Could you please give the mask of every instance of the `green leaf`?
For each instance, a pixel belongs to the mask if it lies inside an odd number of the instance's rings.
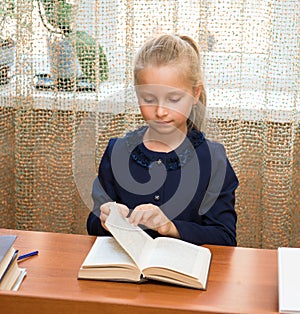
[[[96,42],[94,38],[85,31],[76,31],[76,53],[83,72],[85,78],[92,82],[96,82],[96,69],[97,55]],[[106,56],[103,51],[102,47],[99,44],[98,50],[99,52],[98,59],[99,77],[100,81],[105,81],[108,77],[108,64]]]

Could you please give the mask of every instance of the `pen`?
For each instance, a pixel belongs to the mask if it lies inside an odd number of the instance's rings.
[[[34,251],[26,254],[21,255],[17,258],[18,262],[20,260],[24,260],[22,259],[28,258],[30,257],[38,254],[38,251]]]

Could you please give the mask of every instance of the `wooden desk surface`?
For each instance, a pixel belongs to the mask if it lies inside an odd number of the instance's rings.
[[[0,291],[0,314],[9,313],[56,313],[93,313],[98,310],[100,314],[107,313],[141,313],[145,314],[162,313],[166,314],[173,313],[278,313],[278,287],[277,264],[277,250],[271,250],[209,246],[213,255],[208,284],[206,291],[202,291],[157,283],[146,283],[140,284],[82,280],[76,279],[79,268],[96,238],[92,236],[0,229],[0,234],[14,234],[18,236],[14,246],[21,254],[35,250],[39,250],[39,255],[23,261],[18,265],[27,268],[27,275],[18,292],[8,291]]]

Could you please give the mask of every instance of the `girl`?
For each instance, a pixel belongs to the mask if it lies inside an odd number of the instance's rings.
[[[123,138],[110,140],[101,160],[98,176],[94,183],[92,194],[94,202],[94,209],[89,215],[87,222],[88,233],[92,235],[109,235],[105,223],[110,210],[110,202],[116,201],[124,217],[129,216],[130,223],[143,226],[152,237],[163,236],[178,238],[197,245],[207,244],[236,245],[236,213],[234,209],[235,191],[238,186],[238,180],[226,156],[224,148],[221,144],[207,140],[202,133],[206,101],[206,96],[202,81],[199,51],[194,41],[186,36],[163,35],[148,41],[140,50],[135,60],[134,73],[135,88],[141,113],[147,125],[135,131],[129,133]]]

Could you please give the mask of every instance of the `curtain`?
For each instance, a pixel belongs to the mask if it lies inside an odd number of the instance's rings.
[[[237,235],[239,246],[274,248],[281,246],[300,246],[300,138],[299,53],[300,5],[298,0],[176,0],[168,1],[145,0],[141,1],[127,0],[75,0],[71,1],[29,0],[18,1],[4,0],[0,6],[0,170],[2,179],[0,185],[0,227],[86,234],[85,221],[92,206],[91,189],[98,165],[109,138],[120,136],[142,124],[132,86],[132,66],[136,51],[147,38],[160,33],[172,33],[189,35],[196,40],[201,49],[202,66],[208,98],[207,108],[209,121],[208,138],[217,139],[224,144],[230,161],[238,176],[240,185],[236,193],[236,208],[238,215]]]

